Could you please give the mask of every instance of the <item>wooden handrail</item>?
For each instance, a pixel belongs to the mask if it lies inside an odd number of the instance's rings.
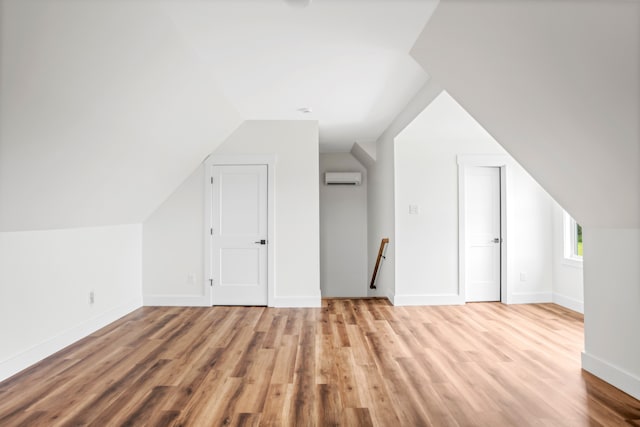
[[[383,238],[380,245],[374,270],[370,285],[370,289],[376,289],[375,282],[375,281],[380,264],[382,258],[387,258],[383,255],[384,251],[385,245],[389,243],[389,238]]]

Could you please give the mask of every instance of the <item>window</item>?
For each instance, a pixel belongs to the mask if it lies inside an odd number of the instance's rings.
[[[582,227],[581,225],[574,221],[573,222],[575,237],[573,242],[574,244],[574,253],[573,253],[575,256],[582,257],[583,253]]]
[[[565,260],[572,262],[581,262],[583,254],[583,237],[582,226],[575,221],[567,212],[564,212],[564,254]]]

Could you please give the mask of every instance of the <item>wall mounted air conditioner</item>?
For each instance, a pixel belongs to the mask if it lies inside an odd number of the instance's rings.
[[[362,174],[359,172],[325,172],[325,185],[361,185],[362,179]]]

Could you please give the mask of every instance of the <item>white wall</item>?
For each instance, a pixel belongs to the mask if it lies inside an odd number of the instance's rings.
[[[386,296],[390,298],[393,296],[395,287],[394,279],[395,273],[395,232],[393,202],[394,198],[394,142],[395,132],[385,132],[377,141],[376,160],[368,169],[368,175],[369,181],[367,201],[368,223],[368,277],[372,277],[374,267],[381,240],[386,237],[390,239],[386,249],[386,259],[381,260],[375,283],[377,289],[372,291],[370,295]]]
[[[507,284],[508,288],[507,303],[526,303],[551,302],[553,289],[553,231],[552,214],[554,201],[548,194],[514,159],[508,167],[507,184]],[[520,275],[524,273],[524,280]]]
[[[275,232],[276,236],[275,247],[276,256],[275,265],[275,306],[320,306],[319,259],[319,196],[318,181],[319,171],[318,124],[314,121],[247,121],[214,152],[218,155],[233,154],[273,154],[277,155],[275,178]]]
[[[267,154],[276,156],[275,177],[275,296],[274,306],[320,306],[319,255],[319,192],[318,185],[319,163],[317,121],[246,121],[213,153],[217,155],[254,155]],[[145,305],[163,304],[206,305],[209,301],[202,301],[203,292],[201,275],[203,270],[203,232],[201,227],[204,221],[203,188],[204,171],[202,164],[159,209],[148,218],[144,225],[144,245],[145,249],[144,278]],[[188,275],[196,273],[196,286],[188,283]],[[176,256],[177,247],[182,248],[183,254]]]
[[[636,228],[640,226],[640,128],[638,124],[640,107],[640,3],[635,1],[581,1],[565,0],[547,1],[526,0],[522,1],[457,1],[441,2],[410,53],[514,158],[521,163],[552,196],[583,226]]]
[[[465,299],[458,291],[458,173],[457,155],[509,155],[448,93],[444,92],[396,137],[395,161],[396,165],[396,273],[395,304],[447,304],[463,303]],[[552,271],[551,214],[552,200],[542,189],[513,159],[507,161],[507,228],[504,246],[507,251],[507,302],[514,303],[552,301]],[[409,214],[409,204],[419,206],[419,214]],[[525,280],[521,281],[522,272]]]
[[[377,288],[371,295],[387,296],[392,302],[395,292],[395,210],[394,206],[395,194],[395,184],[394,143],[396,135],[409,123],[441,92],[441,88],[430,79],[416,95],[398,115],[392,123],[376,141],[375,161],[369,156],[365,155],[364,150],[352,149],[352,154],[361,154],[360,161],[367,166],[369,182],[367,199],[368,225],[368,257],[369,271],[368,278],[372,275],[381,239],[386,237],[390,239],[386,252],[386,258],[381,264],[376,281]]]
[[[564,211],[559,204],[554,203],[553,210],[553,301],[558,304],[583,314],[584,308],[583,261],[570,259],[565,258],[565,254]]]
[[[593,373],[640,400],[640,343],[638,332],[640,321],[640,229],[608,229],[583,227],[584,238],[585,346],[582,360],[584,369]]]
[[[583,227],[585,243],[584,268],[585,353],[583,367],[636,397],[640,397],[640,358],[638,354],[639,319],[638,228],[640,224],[640,96],[640,3],[624,1],[588,2],[562,1],[525,1],[521,2],[442,2],[412,50],[412,55],[506,148]]]
[[[0,334],[2,341],[0,348],[0,380],[4,379],[141,306],[142,229],[140,225],[124,225],[107,227],[0,233]],[[89,304],[89,291],[95,292],[95,304]]]
[[[211,68],[187,45],[160,2],[32,2],[2,0],[0,30],[0,231],[13,231],[140,223],[163,202],[206,156],[218,146],[243,120],[214,83]]]
[[[179,187],[143,224],[143,294],[147,305],[167,303],[169,298],[176,305],[210,305],[209,299],[203,300],[205,293],[203,287],[205,283],[203,250],[204,210],[204,168],[201,164]]]
[[[368,268],[367,251],[367,184],[366,170],[361,163],[349,153],[320,154],[320,278],[322,297],[367,297],[369,285],[367,277]],[[324,184],[324,176],[325,172],[361,172],[363,178],[361,186],[328,186]]]

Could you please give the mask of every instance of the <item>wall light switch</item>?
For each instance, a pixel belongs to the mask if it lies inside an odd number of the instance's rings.
[[[191,273],[187,275],[187,283],[190,284],[195,284],[195,274]]]

